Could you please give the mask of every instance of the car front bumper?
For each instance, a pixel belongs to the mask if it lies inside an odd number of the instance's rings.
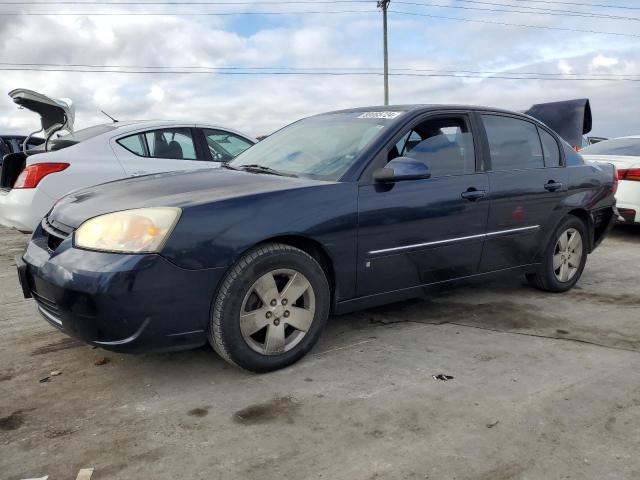
[[[47,246],[47,234],[38,226],[23,256],[16,259],[24,295],[33,297],[40,314],[53,326],[89,344],[115,351],[131,353],[141,353],[189,348],[204,344],[210,317],[210,308],[217,285],[224,273],[224,268],[197,270],[188,270],[177,266],[158,254],[117,254],[83,250],[72,247],[72,238],[67,238],[52,252]]]

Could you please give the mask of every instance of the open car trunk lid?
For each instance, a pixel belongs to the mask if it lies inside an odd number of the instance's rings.
[[[587,99],[575,99],[570,100],[536,104],[527,109],[524,113],[541,121],[550,128],[556,132],[575,149],[579,149],[582,145],[582,136],[592,130],[592,117],[589,100]]]
[[[17,105],[35,112],[39,114],[41,119],[41,123],[45,138],[47,138],[56,131],[64,129],[72,133],[75,116],[75,108],[70,99],[53,99],[37,92],[25,89],[14,89],[8,94]]]

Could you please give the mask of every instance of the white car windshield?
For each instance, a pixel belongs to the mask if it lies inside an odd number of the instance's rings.
[[[356,111],[321,115],[304,119],[286,127],[245,151],[229,164],[233,168],[250,168],[270,170],[274,173],[315,178],[325,180],[337,180],[353,163],[363,149],[388,125],[403,112],[368,112]]]
[[[583,148],[580,153],[584,155],[608,155],[631,156],[640,156],[640,138],[618,138],[599,142],[590,146]]]

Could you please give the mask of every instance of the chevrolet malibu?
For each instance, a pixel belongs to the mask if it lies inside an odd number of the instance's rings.
[[[60,200],[37,227],[24,254],[16,259],[24,295],[33,298],[41,315],[55,327],[90,344],[121,352],[142,352],[193,347],[209,342],[223,359],[251,371],[264,372],[287,366],[304,356],[317,341],[329,316],[417,296],[428,286],[507,271],[524,274],[534,287],[553,293],[571,289],[581,276],[588,255],[603,240],[616,217],[614,194],[617,182],[613,165],[588,164],[543,123],[523,114],[477,107],[419,105],[352,109],[313,116],[287,126],[237,157],[222,169],[149,175],[80,190]]]

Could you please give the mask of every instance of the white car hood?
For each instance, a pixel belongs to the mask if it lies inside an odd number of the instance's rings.
[[[39,114],[41,118],[41,122],[45,137],[47,137],[57,130],[66,130],[73,133],[73,126],[75,118],[75,107],[70,99],[53,99],[37,92],[25,89],[15,89],[8,93],[16,104]]]

